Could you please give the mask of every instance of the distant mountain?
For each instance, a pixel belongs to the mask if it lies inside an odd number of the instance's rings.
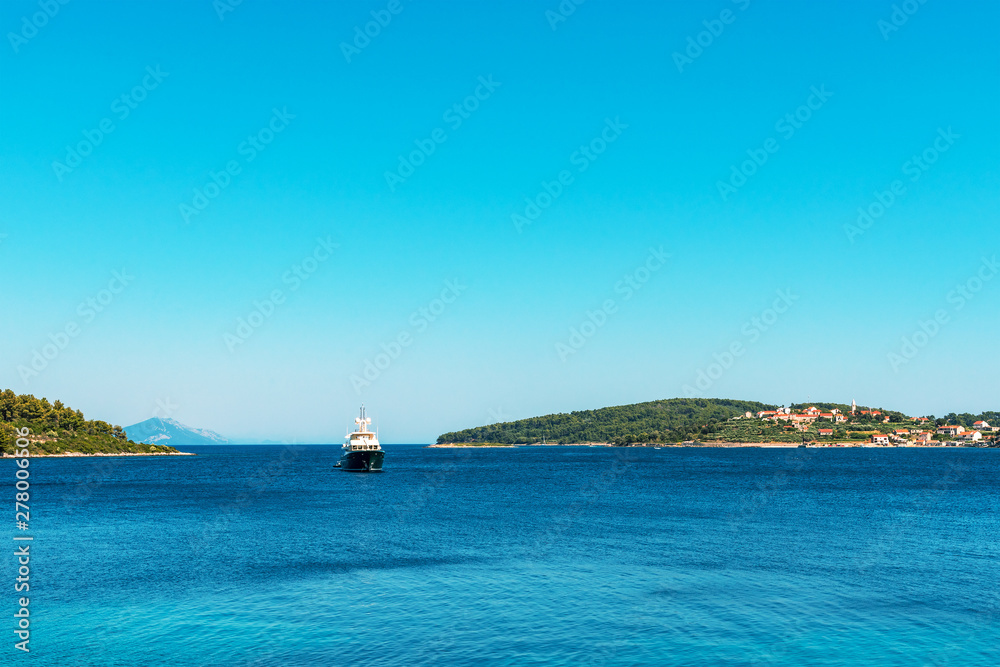
[[[0,392],[0,452],[9,456],[25,448],[18,445],[23,434],[27,431],[32,456],[45,455],[62,455],[179,454],[176,450],[169,447],[134,442],[128,438],[122,427],[99,420],[86,420],[82,412],[68,407],[58,400],[51,403],[45,398],[38,399],[31,395],[16,395],[12,390],[8,389]]]
[[[228,440],[219,434],[209,430],[190,427],[172,419],[163,419],[155,417],[124,428],[130,439],[140,443],[175,446],[182,445],[209,445],[228,444]]]

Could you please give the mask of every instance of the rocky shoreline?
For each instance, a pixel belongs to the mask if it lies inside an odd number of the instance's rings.
[[[196,456],[196,454],[187,452],[128,452],[88,453],[72,452],[50,453],[36,453],[32,452],[28,458],[55,457],[113,457],[136,456]],[[12,454],[2,453],[0,458],[24,458],[22,457],[17,457]]]
[[[705,442],[687,441],[682,443],[660,443],[625,445],[620,447],[668,448],[687,447],[744,448],[800,448],[801,442],[721,442],[717,441]],[[428,448],[506,448],[541,447],[619,447],[613,443],[528,443],[506,444],[444,443],[427,445]],[[810,444],[807,448],[853,447],[874,447],[864,442],[851,441],[849,442],[824,442],[820,444]],[[943,448],[956,446],[936,443],[932,444],[911,445],[902,448]],[[895,449],[901,447],[883,446],[873,446],[877,448]]]
[[[527,446],[531,445],[515,444],[492,444],[480,445],[468,443],[441,443],[439,444],[433,444],[425,446],[428,448],[478,448],[482,449],[487,448],[513,448]]]

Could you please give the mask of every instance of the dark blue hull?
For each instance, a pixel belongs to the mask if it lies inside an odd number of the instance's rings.
[[[354,451],[345,453],[340,460],[340,466],[341,470],[351,472],[381,472],[384,458],[384,452],[376,450],[374,451]]]

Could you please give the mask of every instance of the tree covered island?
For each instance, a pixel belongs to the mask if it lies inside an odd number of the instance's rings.
[[[937,418],[932,415],[913,417],[897,411],[835,403],[792,404],[785,408],[757,402],[725,399],[686,399],[678,398],[591,410],[555,414],[471,428],[443,434],[436,440],[438,445],[588,444],[597,443],[621,446],[689,444],[718,445],[790,444],[900,446],[942,446],[946,445],[997,446],[1000,421],[1000,412],[950,414]]]
[[[128,439],[122,427],[98,420],[86,420],[81,411],[71,409],[58,400],[51,404],[46,398],[38,399],[31,395],[16,395],[12,390],[8,389],[0,393],[0,450],[3,456],[13,456],[19,429],[29,428],[29,450],[32,456],[57,455],[69,456],[78,455],[128,455],[183,454],[172,447],[137,443]]]

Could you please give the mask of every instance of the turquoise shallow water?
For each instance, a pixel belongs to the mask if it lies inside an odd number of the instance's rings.
[[[339,447],[195,447],[198,457],[33,460],[32,654],[3,646],[4,664],[59,665],[593,665],[1000,665],[998,506],[1000,450],[838,449],[834,450],[541,448],[456,450],[389,445],[383,475],[354,475],[333,469]],[[3,558],[2,577],[14,580],[13,558]],[[2,602],[13,613],[15,595]]]

